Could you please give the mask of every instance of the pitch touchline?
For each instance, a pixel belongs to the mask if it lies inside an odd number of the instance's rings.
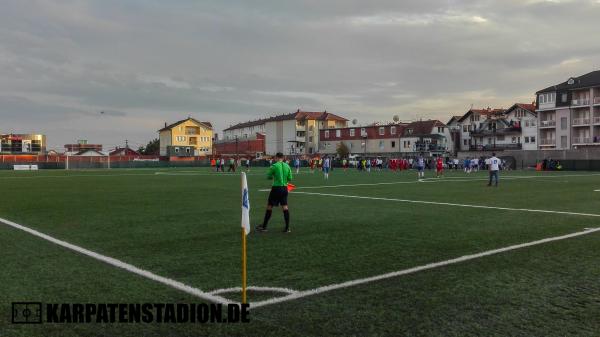
[[[306,186],[296,187],[296,190],[301,189],[324,189],[344,187],[370,186],[385,185],[408,184],[443,182],[460,182],[483,181],[487,181],[489,178],[478,178],[456,177],[448,177],[444,178],[426,178],[421,181],[400,181],[392,182],[370,183],[347,184],[335,185]],[[506,180],[529,179],[540,178],[551,178],[574,177],[583,177],[596,176],[600,174],[591,174],[589,175],[567,175],[545,176],[506,176],[501,179]],[[271,189],[260,189],[259,192],[267,192]]]
[[[559,211],[536,209],[513,208],[505,207],[481,205],[464,204],[417,200],[400,199],[376,197],[372,197],[338,194],[320,193],[312,192],[292,192],[298,194],[316,195],[337,197],[374,200],[391,201],[409,203],[428,204],[449,206],[462,207],[474,208],[493,209],[514,211],[531,212],[546,213],[570,215],[600,217],[600,214]]]
[[[305,291],[301,291],[282,297],[262,301],[251,304],[251,308],[257,308],[278,303],[294,300],[331,291],[355,286],[396,277],[416,273],[422,271],[441,267],[459,263],[480,258],[505,252],[533,246],[580,236],[589,234],[600,231],[600,227],[566,235],[548,238],[530,242],[482,252],[475,254],[467,255],[452,259],[428,264],[394,272],[384,274],[366,278],[349,281],[341,283],[328,285]]]
[[[215,294],[210,294],[197,289],[175,280],[161,276],[155,274],[146,270],[141,269],[132,265],[110,257],[99,254],[81,247],[55,238],[35,230],[5,219],[0,218],[0,222],[38,237],[63,247],[77,252],[108,264],[128,271],[138,275],[179,290],[210,302],[226,304],[229,303],[235,303]]]

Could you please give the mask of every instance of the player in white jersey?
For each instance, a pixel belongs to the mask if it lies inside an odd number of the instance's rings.
[[[420,154],[416,161],[418,176],[418,180],[421,181],[424,177],[425,159],[424,161],[423,154]]]
[[[500,165],[500,159],[495,156],[495,153],[492,153],[492,157],[489,160],[490,164],[488,169],[489,171],[489,179],[488,186],[492,186],[492,181],[494,178],[495,182],[495,187],[498,187],[498,176]]]

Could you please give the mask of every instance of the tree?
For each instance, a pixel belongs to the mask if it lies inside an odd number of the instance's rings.
[[[145,146],[140,147],[139,152],[144,155],[158,155],[159,153],[160,147],[160,143],[158,138],[157,138],[153,140],[152,140]]]
[[[340,142],[337,147],[336,151],[339,157],[341,158],[345,158],[348,156],[349,152],[349,150],[345,143],[341,142]]]

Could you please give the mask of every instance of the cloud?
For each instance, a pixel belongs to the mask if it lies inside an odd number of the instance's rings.
[[[463,112],[470,106],[510,106],[514,101],[531,102],[534,91],[599,68],[600,46],[590,41],[590,34],[596,30],[600,7],[597,1],[560,1],[390,0],[368,1],[361,0],[235,1],[177,1],[5,0],[0,15],[0,131],[46,132],[52,148],[81,139],[110,144],[122,139],[143,143],[157,136],[156,130],[166,122],[173,122],[189,115],[213,122],[218,132],[232,123],[299,109],[330,111],[363,121],[388,120],[397,113],[403,119],[434,117],[446,120],[448,116]]]

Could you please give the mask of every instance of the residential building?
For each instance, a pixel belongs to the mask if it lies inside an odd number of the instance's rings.
[[[0,134],[0,153],[7,154],[44,154],[46,151],[46,136],[41,134]]]
[[[164,128],[159,130],[160,156],[180,157],[203,156],[207,156],[212,154],[213,138],[213,129],[211,123],[207,122],[201,122],[193,118],[189,117],[186,119],[181,120],[169,125],[165,124]]]
[[[456,121],[461,128],[460,135],[460,151],[467,151],[476,149],[484,144],[478,143],[479,137],[473,137],[472,132],[480,129],[485,120],[493,116],[495,117],[501,116],[504,111],[503,109],[492,109],[489,107],[486,109],[474,109],[472,108]]]
[[[400,138],[404,131],[406,123],[396,123],[385,125],[374,124],[367,126],[335,128],[321,130],[319,135],[320,143],[319,154],[325,154],[332,155],[337,153],[337,149],[341,144],[345,144],[349,151],[349,154],[362,154],[388,156],[400,153]]]
[[[288,155],[308,155],[316,153],[319,148],[320,134],[320,130],[331,128],[339,128],[347,126],[348,120],[344,118],[326,111],[320,112],[315,112],[301,111],[299,109],[295,112],[238,124],[232,126],[224,130],[223,138],[227,141],[237,139],[242,141],[257,133],[263,133],[265,136],[265,155],[275,155],[278,151]]]
[[[64,146],[65,150],[65,154],[69,155],[73,155],[80,152],[84,150],[89,150],[102,151],[103,149],[103,145],[101,144],[88,144],[88,140],[77,140],[79,141],[75,144],[65,144]]]
[[[537,97],[536,111],[538,115],[538,143],[539,149],[569,149],[584,146],[600,146],[600,69],[578,77],[571,77],[566,81],[535,92]]]
[[[116,147],[114,150],[109,153],[111,157],[112,156],[138,156],[141,154],[127,146],[125,147]]]
[[[450,137],[452,142],[452,146],[448,149],[449,155],[455,156],[460,149],[461,139],[461,125],[459,122],[462,116],[453,116],[446,124],[450,133]]]
[[[409,123],[404,127],[404,131],[400,139],[400,151],[403,156],[415,156],[422,153],[426,156],[446,156],[454,146],[452,139],[451,132],[447,125],[437,120],[423,120]]]
[[[333,154],[337,152],[337,148],[342,142],[348,147],[350,154],[362,154],[382,156],[415,156],[422,153],[428,156],[446,155],[449,149],[453,146],[449,128],[439,120],[426,120],[407,123],[399,123],[384,125],[373,124],[368,126],[339,128],[320,131],[321,145],[319,152],[325,154]]]
[[[261,158],[265,153],[265,135],[261,133],[257,133],[251,136],[241,137],[231,139],[214,141],[214,154],[218,156],[232,156],[257,158]]]
[[[535,101],[529,104],[521,103],[516,103],[504,112],[504,117],[508,122],[508,123],[513,125],[513,128],[520,127],[520,134],[510,136],[505,139],[505,144],[507,144],[510,139],[510,144],[521,143],[522,150],[537,150],[538,146],[538,125]],[[497,144],[501,144],[501,139],[497,138]]]

